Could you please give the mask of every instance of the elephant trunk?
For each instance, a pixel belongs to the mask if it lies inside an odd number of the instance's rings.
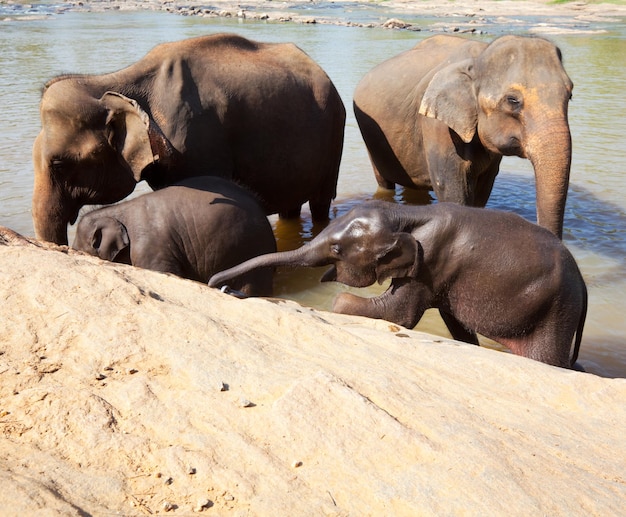
[[[537,224],[548,229],[562,240],[564,216],[569,183],[572,149],[571,137],[567,121],[562,119],[557,122],[545,124],[540,131],[537,131],[529,142],[527,148],[527,154],[534,168],[536,185]]]
[[[32,216],[36,239],[63,245],[68,245],[67,224],[74,222],[78,214],[78,210],[73,208],[63,197],[58,186],[53,182],[47,169],[40,164],[35,152],[35,164],[34,185],[32,203]]]
[[[35,191],[33,195],[32,210],[33,223],[36,237],[37,239],[50,242],[61,245],[68,245],[67,224],[75,222],[76,216],[69,214],[60,203],[51,202],[50,200]]]
[[[248,260],[238,265],[213,275],[209,280],[208,285],[211,287],[220,287],[224,285],[230,280],[258,268],[269,267],[287,266],[292,267],[312,267],[325,265],[330,263],[329,259],[323,257],[319,257],[317,251],[317,246],[312,242],[294,250],[267,254],[258,256]]]

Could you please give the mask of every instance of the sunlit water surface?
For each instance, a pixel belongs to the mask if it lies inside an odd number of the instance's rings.
[[[69,13],[44,16],[47,6],[31,8],[0,6],[0,144],[0,224],[27,235],[33,235],[30,207],[32,184],[31,146],[40,128],[38,105],[42,85],[53,76],[66,72],[97,73],[113,71],[136,61],[157,43],[225,31],[264,41],[294,41],[325,69],[341,93],[348,115],[343,159],[333,216],[340,215],[364,200],[379,197],[402,202],[424,202],[415,192],[378,192],[352,111],[352,93],[358,81],[369,69],[387,58],[409,48],[433,32],[401,31],[321,25],[280,24],[227,19],[186,17],[152,12]],[[549,37],[562,48],[567,71],[576,85],[569,112],[574,144],[571,184],[565,220],[565,241],[577,260],[589,287],[590,302],[580,359],[587,370],[604,376],[626,377],[626,303],[624,294],[626,287],[626,187],[624,176],[626,161],[626,125],[624,91],[626,68],[622,65],[626,52],[626,24],[607,24],[607,33],[555,35]],[[534,181],[531,164],[518,158],[505,158],[489,203],[490,207],[514,211],[533,221],[535,217]],[[316,308],[330,309],[334,295],[347,287],[333,283],[319,284],[323,269],[279,270],[276,279],[276,294]],[[300,221],[283,222],[272,218],[280,250],[295,248],[313,237],[320,228],[313,227],[306,209]],[[429,311],[417,328],[438,334],[449,335],[435,311]],[[523,33],[534,21],[530,19],[519,25],[490,27],[489,34],[479,37],[488,40],[507,32]],[[351,15],[362,21],[384,17],[386,13],[359,8]],[[359,291],[369,296],[379,293],[382,288],[378,286]],[[410,20],[427,26],[432,20]],[[148,191],[147,186],[139,185],[137,193]]]

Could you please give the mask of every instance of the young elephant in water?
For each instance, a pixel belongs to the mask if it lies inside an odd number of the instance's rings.
[[[364,298],[348,293],[339,294],[332,305],[335,312],[385,319],[410,328],[415,327],[427,308],[437,308],[454,338],[478,345],[477,332],[506,346],[516,354],[561,367],[572,367],[577,358],[587,309],[587,293],[585,283],[573,257],[560,240],[550,232],[512,213],[441,203],[429,206],[403,206],[381,201],[372,201],[353,209],[347,214],[335,220],[312,241],[297,250],[260,256],[212,277],[208,285],[218,287],[254,269],[271,266],[320,266],[333,264],[321,281],[338,281],[353,287],[364,287],[391,278],[391,286],[380,297]],[[577,339],[570,359],[570,348],[575,334]]]
[[[106,260],[130,264],[139,267],[173,274],[205,283],[212,274],[258,255],[276,251],[276,243],[271,226],[259,204],[250,193],[230,181],[214,177],[198,177],[124,202],[95,210],[82,217],[78,225],[73,247]],[[238,278],[233,287],[249,295],[268,296],[272,294],[273,270],[266,269],[248,273]]]

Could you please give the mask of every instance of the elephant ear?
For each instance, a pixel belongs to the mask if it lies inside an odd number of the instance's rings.
[[[410,233],[403,232],[393,234],[391,244],[379,254],[376,265],[376,270],[377,280],[379,284],[383,283],[387,278],[405,278],[409,277],[413,278],[417,276],[419,264],[419,246],[417,242]]]
[[[147,166],[157,162],[167,165],[174,155],[175,150],[156,124],[135,100],[116,92],[107,92],[101,97],[100,101],[108,111],[106,126],[109,141],[114,149],[120,154],[129,166],[137,183],[142,179],[142,173]]]
[[[473,73],[473,60],[469,59],[459,62],[453,63],[436,72],[427,86],[420,105],[419,114],[442,121],[457,134],[465,143],[469,143],[473,138],[476,130],[478,116],[477,100],[474,86]]]
[[[113,262],[119,254],[130,246],[130,240],[125,226],[119,220],[109,217],[105,217],[100,219],[94,229],[92,236],[92,246],[101,259]]]

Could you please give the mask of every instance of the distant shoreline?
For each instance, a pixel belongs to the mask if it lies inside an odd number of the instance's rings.
[[[589,33],[602,32],[598,25],[610,23],[623,23],[626,19],[626,3],[589,3],[582,1],[556,3],[546,0],[360,0],[324,1],[302,0],[283,1],[279,0],[211,0],[195,5],[187,0],[74,0],[54,7],[57,13],[72,11],[94,12],[113,11],[163,11],[186,16],[238,18],[274,22],[374,27],[393,29],[420,30],[424,28],[424,24],[414,25],[410,21],[422,17],[434,20],[426,26],[428,30],[451,32],[480,33],[489,32],[488,27],[509,25],[523,27],[529,25],[528,19],[539,20],[530,27],[532,32],[545,33]],[[382,15],[378,20],[363,22],[362,14],[369,9]]]

